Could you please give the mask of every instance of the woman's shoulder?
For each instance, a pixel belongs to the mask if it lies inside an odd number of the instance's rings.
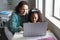
[[[19,18],[17,14],[15,14],[17,13],[13,11],[11,17],[10,15],[10,19],[15,19],[15,20]]]
[[[14,12],[13,10],[12,15],[17,15],[15,11]]]
[[[17,17],[18,15],[14,10],[12,13],[12,17],[13,16]]]

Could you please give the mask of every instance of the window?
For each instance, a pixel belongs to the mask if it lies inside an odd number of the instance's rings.
[[[60,0],[53,0],[53,16],[59,20],[60,20]]]
[[[48,20],[47,21],[51,22],[54,26],[52,27],[56,27],[55,26],[59,28],[60,30],[60,20],[59,22],[60,18],[60,11],[59,13],[60,9],[60,0],[38,0],[40,1],[36,0],[36,8],[39,8],[43,13],[44,17]],[[42,10],[41,9],[42,7]],[[58,19],[59,19],[59,20],[58,21]]]
[[[45,0],[45,16],[48,19],[48,21],[52,23],[52,25],[54,25],[53,27],[56,27],[60,29],[60,21],[58,20],[59,18],[58,17],[55,17],[59,15],[56,15],[58,13],[59,14],[58,10],[59,11],[57,7],[59,7],[57,6],[58,4],[57,5],[55,1],[57,1],[57,0]],[[59,1],[60,2],[60,1]],[[56,7],[57,6],[57,7]],[[56,16],[55,15],[56,15]]]
[[[45,9],[44,9],[45,8],[45,0],[36,0],[36,8],[38,8],[41,11],[41,14],[42,14],[42,21],[45,21],[45,14],[44,14],[45,13]],[[44,3],[43,3],[44,2]],[[43,5],[44,4],[44,5]]]
[[[36,8],[38,8],[42,13],[43,5],[43,0],[36,0]]]

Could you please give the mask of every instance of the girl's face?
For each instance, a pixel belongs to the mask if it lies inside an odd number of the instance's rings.
[[[33,15],[32,13],[30,18],[32,22],[36,23],[38,19],[38,14],[37,13],[33,13]]]

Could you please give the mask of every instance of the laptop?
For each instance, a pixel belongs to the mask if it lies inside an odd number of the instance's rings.
[[[25,23],[23,24],[24,28],[23,27],[24,31],[23,36],[28,37],[34,37],[39,36],[43,36],[47,33],[46,32],[48,25],[48,23],[46,22],[41,22],[37,23]]]

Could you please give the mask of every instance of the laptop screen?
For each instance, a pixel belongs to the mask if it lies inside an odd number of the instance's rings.
[[[24,35],[27,36],[37,36],[40,35],[38,36],[45,35],[46,34],[47,26],[48,28],[48,23],[46,22],[41,22],[39,23],[24,23]]]

